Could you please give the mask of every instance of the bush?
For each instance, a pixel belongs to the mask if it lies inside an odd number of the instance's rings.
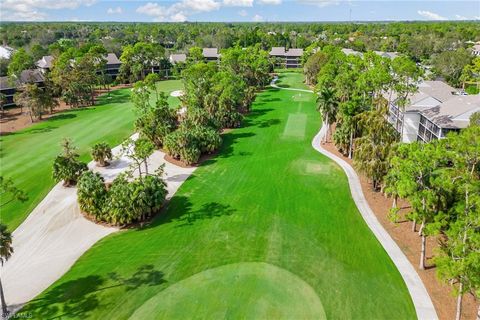
[[[56,182],[64,181],[63,185],[67,187],[71,186],[76,184],[78,179],[83,172],[87,170],[87,165],[79,160],[75,157],[71,157],[60,155],[55,158],[53,165],[53,177]]]
[[[98,166],[103,167],[107,165],[108,165],[107,159],[108,160],[112,160],[112,151],[110,147],[107,143],[98,143],[92,147],[91,154],[92,158],[96,161]]]
[[[180,128],[166,137],[165,142],[165,148],[168,154],[174,158],[180,160],[186,164],[191,165],[197,163],[202,153],[212,153],[220,147],[222,141],[220,135],[216,130],[209,127],[196,126],[194,127],[189,127],[184,124],[182,124]]]
[[[98,220],[103,220],[104,209],[107,196],[107,190],[105,186],[103,176],[102,178],[100,174],[91,172],[92,171],[85,171],[80,177],[78,181],[77,188],[77,192],[79,205],[82,211],[83,211],[94,217]]]
[[[105,220],[110,223],[118,225],[123,225],[144,220],[160,209],[165,199],[167,192],[164,181],[159,176],[153,175],[146,176],[143,178],[138,178],[129,182],[125,175],[119,175],[114,181],[108,193],[108,199],[105,209]]]

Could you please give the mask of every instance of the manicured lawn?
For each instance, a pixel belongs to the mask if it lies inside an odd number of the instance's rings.
[[[42,200],[52,187],[54,183],[51,177],[51,168],[54,157],[62,150],[60,144],[64,137],[70,138],[78,148],[83,160],[88,162],[90,158],[89,152],[92,145],[98,142],[107,141],[112,147],[118,145],[133,132],[134,113],[129,99],[130,89],[122,89],[110,92],[110,97],[102,96],[96,106],[88,108],[66,111],[45,121],[10,135],[0,137],[1,150],[0,159],[0,175],[12,178],[19,187],[28,193],[29,199],[23,203],[16,202],[8,204],[1,208],[1,219],[12,231],[22,222],[36,205]],[[169,92],[181,88],[180,80],[160,82],[159,86],[162,91]],[[169,103],[178,104],[178,98],[169,97]]]
[[[415,313],[409,294],[396,268],[363,221],[351,198],[346,177],[334,163],[313,150],[310,143],[320,124],[319,114],[315,111],[314,94],[269,89],[259,95],[242,128],[226,133],[220,155],[202,165],[181,187],[161,216],[144,228],[119,232],[102,240],[91,249],[56,283],[25,307],[24,311],[31,312],[34,318],[154,319],[216,318],[308,319],[414,319]],[[282,73],[282,82],[301,87],[298,74]]]

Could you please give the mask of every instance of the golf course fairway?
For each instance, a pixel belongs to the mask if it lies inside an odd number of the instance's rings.
[[[346,176],[338,166],[312,148],[311,141],[322,123],[315,105],[315,96],[310,93],[269,88],[259,93],[250,113],[245,118],[242,127],[224,134],[222,147],[217,156],[203,163],[181,187],[162,213],[150,224],[142,228],[120,231],[101,240],[82,256],[68,272],[48,289],[24,307],[21,312],[28,312],[34,319],[226,319],[414,319],[416,315],[409,293],[397,269],[365,223],[352,200]],[[280,73],[280,84],[305,89],[302,74],[293,72]]]

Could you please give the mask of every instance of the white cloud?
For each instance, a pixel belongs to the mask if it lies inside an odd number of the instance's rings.
[[[456,20],[468,20],[468,19],[467,17],[456,14],[455,17]]]
[[[282,3],[282,0],[259,0],[257,1],[261,4],[270,5],[278,5]]]
[[[480,20],[480,16],[475,16],[474,19],[476,20]]]
[[[257,14],[253,16],[252,20],[255,22],[263,22],[264,20],[264,18],[260,15]]]
[[[243,17],[244,17],[248,16],[248,12],[247,11],[242,9],[242,10],[239,11],[238,14]]]
[[[35,21],[47,19],[48,15],[42,10],[49,9],[53,10],[64,9],[75,9],[82,5],[87,6],[92,6],[97,0],[2,0],[2,7],[0,19],[2,20],[15,21]]]
[[[118,6],[119,7],[112,8],[108,8],[107,13],[108,14],[121,14],[123,13],[123,9],[122,8]]]
[[[253,0],[223,0],[223,4],[226,6],[245,7],[252,7],[253,5]]]
[[[312,5],[314,5],[320,7],[325,7],[333,5],[338,5],[340,2],[340,0],[299,0],[297,1],[303,4]]]
[[[445,17],[441,16],[438,14],[430,11],[422,10],[418,10],[417,13],[421,16],[429,20],[447,20]]]
[[[188,19],[187,18],[183,13],[179,12],[180,13],[177,13],[171,16],[170,19],[173,22],[184,22]]]
[[[165,6],[161,6],[157,3],[150,2],[137,8],[135,12],[154,17],[154,21],[163,21],[182,22],[187,20],[190,15],[201,12],[208,12],[218,10],[222,5],[222,3],[215,0],[182,0],[167,7]],[[229,0],[232,2],[245,2],[245,0]]]

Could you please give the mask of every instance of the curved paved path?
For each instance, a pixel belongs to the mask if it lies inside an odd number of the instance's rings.
[[[353,200],[366,223],[388,254],[398,269],[411,295],[418,319],[425,320],[431,320],[438,319],[434,306],[428,293],[422,281],[414,268],[403,253],[400,248],[383,227],[378,220],[369,205],[363,193],[359,178],[355,171],[347,162],[326,150],[321,147],[321,140],[327,133],[327,126],[322,124],[322,128],[312,141],[312,147],[319,152],[336,162],[344,171],[347,176]],[[276,78],[272,81],[271,86],[278,89],[313,93],[312,90],[279,87],[275,83],[278,78]]]
[[[13,233],[13,241],[14,253],[1,269],[1,277],[7,303],[11,312],[17,311],[26,303],[46,289],[64,274],[74,264],[77,259],[100,239],[118,230],[118,228],[108,227],[96,224],[85,218],[81,213],[77,201],[76,188],[65,188],[59,182],[48,194],[26,219]],[[171,198],[180,186],[193,172],[196,168],[183,168],[164,161],[164,152],[157,151],[148,159],[149,169],[152,172],[165,162],[164,170],[168,193],[167,198]],[[112,150],[116,158],[109,167],[97,168],[93,162],[89,162],[89,168],[100,173],[107,182],[112,181],[120,173],[126,170],[131,163],[130,159],[120,155],[120,145]],[[134,140],[137,135],[133,135]]]

